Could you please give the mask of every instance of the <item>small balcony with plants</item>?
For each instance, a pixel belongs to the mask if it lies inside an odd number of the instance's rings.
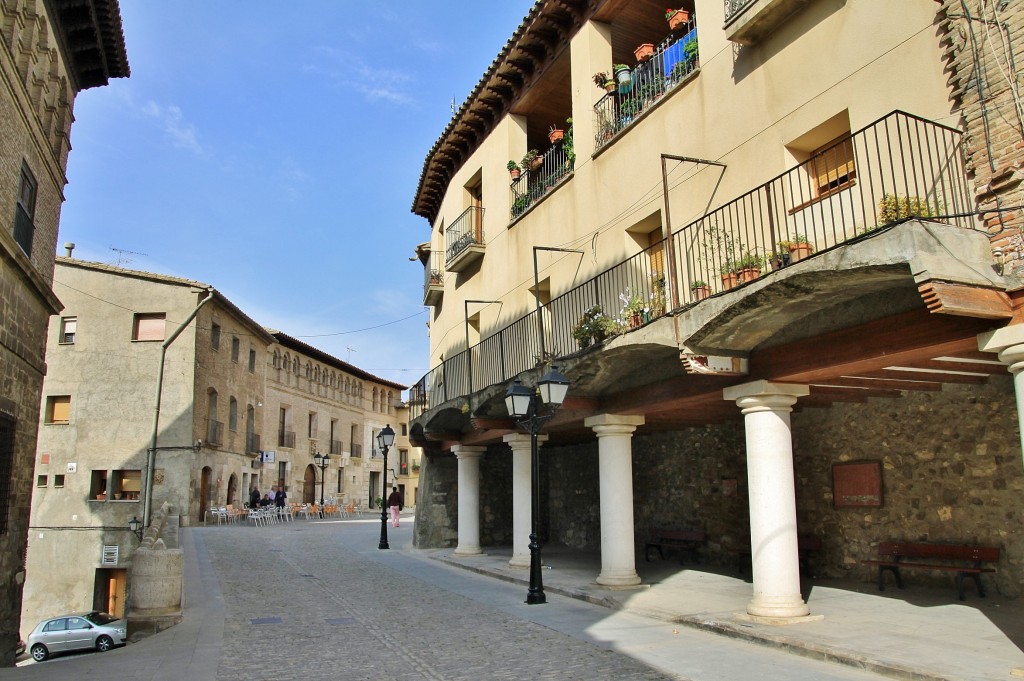
[[[424,273],[423,304],[426,306],[434,306],[440,303],[442,298],[444,289],[443,278],[443,272],[440,253],[434,252],[425,252]]]
[[[740,45],[755,45],[793,19],[794,15],[808,5],[808,0],[724,0],[725,38]]]
[[[519,162],[511,160],[506,164],[511,176],[510,193],[511,207],[510,220],[516,220],[570,176],[574,169],[576,156],[573,143],[572,119],[569,118],[564,125],[552,124],[548,132],[548,149],[542,153],[532,147]]]
[[[594,106],[595,149],[600,149],[612,141],[618,133],[632,125],[641,115],[655,105],[667,94],[692,78],[700,66],[695,13],[687,9],[679,8],[664,10],[665,24],[660,26],[655,33],[648,33],[654,41],[637,44],[628,57],[623,54],[624,50],[614,45],[622,40],[613,40],[613,58],[619,61],[608,70],[598,72],[593,75],[594,84],[604,93]]]
[[[482,227],[484,210],[481,206],[472,206],[467,209],[446,228],[445,235],[446,270],[453,272],[461,272],[478,260],[483,257],[485,250]]]

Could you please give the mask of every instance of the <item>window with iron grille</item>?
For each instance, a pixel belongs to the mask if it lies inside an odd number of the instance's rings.
[[[0,509],[0,534],[7,534],[8,516],[11,497],[10,490],[14,449],[15,419],[0,411],[0,497],[3,501],[3,505]]]
[[[28,166],[23,163],[22,167],[13,228],[13,233],[15,240],[27,255],[31,255],[32,244],[34,235],[34,210],[36,201],[37,183]]]

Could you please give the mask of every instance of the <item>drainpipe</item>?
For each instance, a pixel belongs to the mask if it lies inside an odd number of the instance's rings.
[[[207,295],[194,309],[189,315],[161,345],[161,351],[153,428],[150,447],[148,451],[144,504],[144,510],[143,527],[149,527],[152,513],[152,504],[153,498],[152,491],[154,475],[155,457],[157,449],[159,421],[165,360],[167,349],[196,317],[202,307],[214,298],[214,290],[211,286],[207,291]]]

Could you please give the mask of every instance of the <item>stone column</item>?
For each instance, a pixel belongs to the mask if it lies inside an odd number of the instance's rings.
[[[510,567],[519,568],[526,568],[530,567],[529,537],[531,526],[531,436],[525,433],[512,433],[502,437],[512,450],[513,499],[513,553],[509,563]],[[549,437],[541,433],[538,437],[538,444],[545,442]]]
[[[790,413],[798,398],[809,394],[809,386],[777,383],[761,380],[726,388],[723,392],[724,399],[737,402],[745,417],[753,587],[753,597],[746,609],[750,615],[771,618],[796,618],[808,615],[809,609],[801,597],[793,458]]]
[[[480,544],[480,502],[479,462],[485,448],[472,446],[456,445],[451,447],[458,460],[458,545],[453,554],[460,556],[473,556],[482,555]]]
[[[998,359],[1002,362],[1009,365],[1008,369],[1013,377],[1014,389],[1022,451],[1024,457],[1024,370],[1024,325],[1020,324],[1002,328],[978,335],[978,346],[981,351],[997,353]]]
[[[644,424],[644,416],[631,416],[604,414],[585,419],[584,425],[593,429],[598,438],[601,540],[601,572],[596,580],[598,584],[612,586],[627,586],[639,584],[641,580],[635,568],[634,522],[632,481],[631,437],[637,426]]]

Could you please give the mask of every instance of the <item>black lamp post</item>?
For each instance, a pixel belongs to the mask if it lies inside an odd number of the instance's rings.
[[[377,434],[377,443],[383,453],[383,487],[381,501],[382,508],[381,515],[381,531],[378,549],[389,549],[386,526],[387,516],[386,512],[388,492],[387,483],[387,457],[389,449],[393,445],[395,437],[395,431],[388,425]]]
[[[570,381],[553,366],[551,370],[541,378],[536,391],[525,388],[518,379],[506,392],[505,400],[508,413],[517,420],[517,425],[531,434],[531,530],[529,547],[530,553],[530,582],[526,604],[546,604],[542,578],[541,549],[538,538],[538,524],[540,515],[538,434],[545,423],[551,419],[564,401]],[[541,402],[547,407],[544,413],[538,413]]]
[[[321,513],[323,512],[324,500],[324,493],[325,471],[329,465],[330,459],[329,453],[321,455],[318,451],[314,456],[314,465],[320,468],[321,472],[321,488],[320,503]]]

